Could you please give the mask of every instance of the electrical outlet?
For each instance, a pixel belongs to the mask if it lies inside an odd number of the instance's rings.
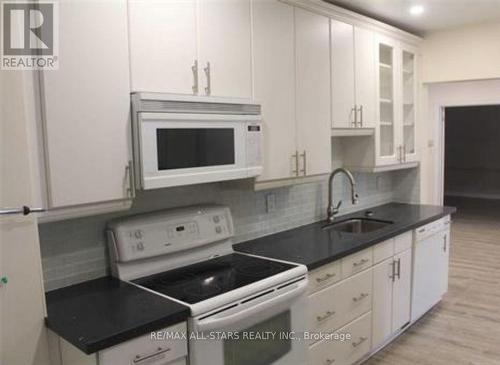
[[[276,197],[274,193],[271,193],[266,195],[266,212],[269,213],[274,212],[276,209]]]

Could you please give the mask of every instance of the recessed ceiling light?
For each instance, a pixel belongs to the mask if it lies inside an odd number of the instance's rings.
[[[415,6],[411,6],[409,10],[410,14],[417,16],[422,14],[424,11],[424,7],[420,5],[413,5]]]

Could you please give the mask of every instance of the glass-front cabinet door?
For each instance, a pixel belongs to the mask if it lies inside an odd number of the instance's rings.
[[[403,162],[411,162],[417,160],[416,145],[416,115],[417,111],[416,92],[416,52],[414,49],[407,47],[403,47],[401,51],[401,76],[402,98],[402,125],[403,131],[402,135],[403,157]]]
[[[393,164],[397,163],[400,152],[396,144],[398,133],[397,127],[396,108],[397,99],[396,96],[396,57],[396,44],[391,40],[379,36],[376,45],[377,58],[378,96],[378,119],[379,121],[376,135],[377,141],[376,145],[377,165]]]

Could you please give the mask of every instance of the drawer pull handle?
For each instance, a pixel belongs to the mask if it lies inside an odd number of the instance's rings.
[[[335,361],[335,359],[326,359],[325,363],[326,365],[330,365],[334,363]]]
[[[369,296],[369,294],[367,293],[361,293],[360,296],[356,297],[353,298],[353,301],[356,302],[360,301]]]
[[[154,352],[150,354],[146,355],[136,355],[132,362],[135,364],[139,364],[146,360],[156,357],[156,356],[164,354],[170,351],[172,349],[170,348],[166,348],[158,347],[158,349]]]
[[[334,273],[327,273],[325,276],[316,278],[317,283],[321,283],[322,282],[330,279],[336,276],[336,274]]]
[[[351,345],[355,348],[357,347],[363,343],[369,338],[366,337],[361,337],[360,336],[359,341],[351,343],[353,344]]]
[[[358,262],[353,263],[353,266],[356,267],[363,265],[369,262],[369,260],[367,259],[363,259]]]
[[[316,318],[318,322],[321,322],[329,318],[334,315],[335,315],[335,311],[328,311],[322,316],[317,316]]]

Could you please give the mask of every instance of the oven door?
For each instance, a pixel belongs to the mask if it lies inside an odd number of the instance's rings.
[[[307,304],[307,278],[303,280],[267,294],[261,295],[249,300],[240,302],[237,306],[211,315],[204,315],[191,319],[189,323],[190,331],[189,349],[190,365],[212,364],[227,365],[300,365],[307,363],[308,343],[301,339],[306,326]]]
[[[258,118],[254,116],[190,114],[156,113],[140,113],[138,118],[139,126],[139,142],[140,182],[143,189],[149,189],[234,179],[248,177],[246,162],[246,123]]]

